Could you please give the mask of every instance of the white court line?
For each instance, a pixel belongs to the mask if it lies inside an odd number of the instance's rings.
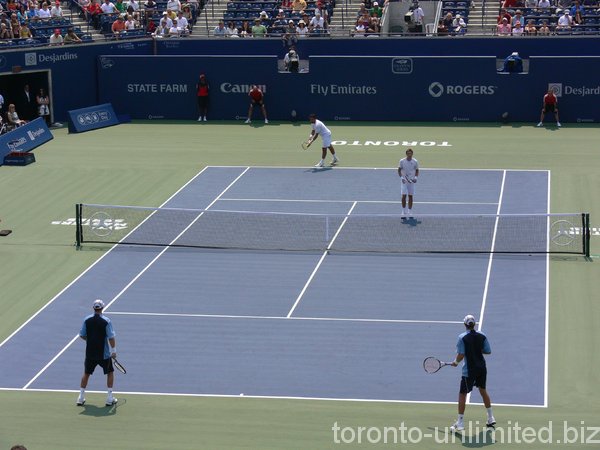
[[[510,171],[513,172],[548,172],[548,169],[521,169],[499,168],[496,169],[492,168],[447,168],[421,167],[421,170],[448,171],[471,171],[494,172]],[[367,167],[345,166],[336,166],[330,170],[390,170],[397,171],[398,167]],[[250,166],[251,169],[257,168],[258,169],[308,169],[315,170],[315,166]],[[212,166],[206,166],[213,168],[237,168],[248,167],[246,166],[240,166],[214,165]]]
[[[427,401],[411,400],[389,399],[372,399],[352,398],[318,397],[284,396],[253,395],[223,394],[174,393],[152,392],[124,391],[115,390],[115,394],[127,395],[174,397],[207,398],[238,398],[242,401],[247,398],[255,399],[274,400],[317,401],[354,402],[366,403],[364,402],[377,403],[408,404],[447,405],[456,405],[456,401]],[[80,390],[54,389],[28,389],[28,392],[63,393],[78,393]],[[545,406],[538,405],[494,403],[494,406],[507,407],[538,408],[545,408]],[[12,388],[0,388],[0,391],[7,391],[5,392],[17,391],[22,392],[22,389]],[[106,394],[106,391],[102,391],[88,390],[87,394]],[[472,403],[472,405],[482,405],[482,403]]]
[[[310,317],[294,316],[290,317],[280,316],[235,315],[213,314],[177,313],[158,313],[140,312],[110,311],[110,315],[148,316],[165,317],[200,318],[231,319],[266,320],[287,320],[312,321],[332,321],[351,322],[374,323],[404,323],[427,324],[462,324],[462,321],[451,321],[398,319],[377,319],[355,318],[319,317]]]
[[[169,249],[171,245],[179,239],[189,228],[193,226],[196,222],[203,214],[202,212],[182,231],[174,238],[168,246],[167,246],[158,254],[124,287],[105,307],[105,311],[134,283]],[[41,369],[22,389],[27,389],[37,378],[43,374],[46,370],[71,344],[77,340],[78,335],[76,335],[70,342]],[[249,170],[248,166],[244,171],[229,184],[205,209],[206,210],[210,208],[213,204],[217,202],[219,198],[245,174]]]
[[[290,318],[300,301],[319,268],[329,251],[331,247],[347,221],[349,215],[351,214],[357,203],[354,202],[336,232],[332,239],[323,253],[317,264],[304,286],[296,300],[287,315],[287,318]]]
[[[58,298],[68,289],[74,284],[112,251],[119,245],[115,244],[105,253],[101,256],[78,276],[43,306],[12,333],[0,343],[0,348],[7,342],[31,321]],[[161,207],[165,205],[206,170],[210,166],[207,166],[195,175],[164,202],[159,206]]]
[[[544,406],[548,407],[548,381],[549,359],[549,316],[550,310],[549,301],[550,255],[549,251],[550,245],[550,218],[548,215],[547,222],[547,243],[546,266],[546,292],[545,299],[546,303],[545,308],[545,339],[544,372]],[[551,172],[548,170],[547,193],[547,213],[549,214],[551,210],[550,204],[551,202]]]
[[[222,198],[218,201],[262,202],[293,202],[316,203],[356,203],[383,204],[401,204],[401,201],[370,200],[330,200],[308,199],[287,199],[255,198]],[[453,205],[497,205],[497,203],[483,202],[421,202],[415,201],[414,204]]]
[[[499,215],[501,210],[506,176],[507,171],[505,169],[503,173],[499,196],[498,205],[496,214],[497,214],[495,221],[491,245],[485,282],[483,295],[481,307],[478,324],[478,330],[481,331],[482,329],[483,322],[488,293],[492,266],[498,225],[499,219]],[[471,393],[468,393],[467,398],[467,403],[470,404]]]

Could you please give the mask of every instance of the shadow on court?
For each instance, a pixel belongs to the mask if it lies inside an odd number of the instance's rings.
[[[82,411],[78,414],[82,415],[96,417],[105,417],[112,416],[116,415],[118,408],[126,404],[126,399],[119,399],[117,404],[109,407],[102,404],[96,405],[87,403],[82,407]]]
[[[328,171],[333,170],[333,167],[329,166],[330,167],[316,167],[308,169],[304,172],[313,173],[324,173]]]
[[[483,429],[479,428],[477,434],[470,435],[463,432],[451,433],[448,428],[439,428],[427,427],[431,431],[436,444],[462,444],[463,447],[468,448],[480,448],[490,446],[497,443],[495,437],[494,430],[490,428]]]

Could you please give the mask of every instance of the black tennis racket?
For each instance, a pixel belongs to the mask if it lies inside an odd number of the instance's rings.
[[[125,368],[116,358],[112,358],[114,367],[120,372],[124,374],[128,373],[127,372]]]
[[[438,371],[443,367],[448,365],[452,365],[451,363],[443,362],[438,359],[434,357],[427,357],[423,362],[423,367],[426,372],[430,374],[436,373]]]

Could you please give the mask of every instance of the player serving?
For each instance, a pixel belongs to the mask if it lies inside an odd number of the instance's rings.
[[[307,145],[308,147],[321,134],[322,142],[322,157],[319,163],[316,164],[315,167],[323,167],[325,163],[325,159],[327,155],[327,150],[329,149],[333,158],[330,164],[335,166],[339,161],[335,153],[335,150],[331,143],[332,141],[332,136],[331,132],[323,122],[317,119],[316,114],[310,114],[309,119],[312,125],[312,129]]]
[[[401,191],[402,213],[404,215],[408,214],[410,216],[412,213],[413,199],[417,178],[419,175],[419,163],[413,156],[413,150],[409,148],[406,151],[406,157],[400,160],[398,169],[398,173],[401,178]],[[406,198],[408,194],[408,211],[406,208]]]

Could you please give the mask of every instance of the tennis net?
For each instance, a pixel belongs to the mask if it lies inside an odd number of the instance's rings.
[[[448,253],[563,253],[589,255],[589,213],[561,214],[499,215],[416,215],[410,219],[388,214],[367,215],[363,214],[336,215],[296,213],[208,210],[77,204],[77,245],[96,243],[260,250],[373,252],[420,253],[425,252]]]

